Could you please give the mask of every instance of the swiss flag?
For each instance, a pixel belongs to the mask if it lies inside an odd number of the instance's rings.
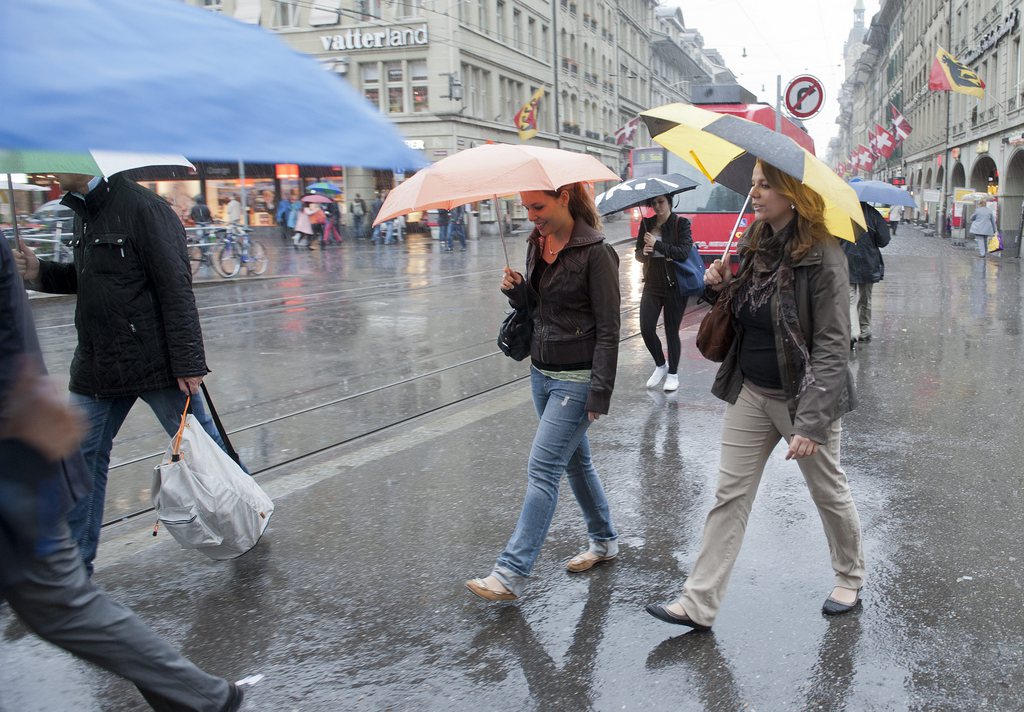
[[[897,139],[902,142],[911,134],[912,128],[909,122],[895,106],[890,103],[894,132]]]
[[[872,170],[874,166],[876,156],[869,148],[860,144],[858,148],[861,168],[866,172]]]
[[[867,146],[869,151],[873,154],[878,154],[876,143],[876,137],[875,130],[869,127],[868,132],[868,142]]]
[[[887,159],[891,157],[896,145],[896,141],[895,136],[886,129],[877,123],[875,129],[875,143],[876,153]]]

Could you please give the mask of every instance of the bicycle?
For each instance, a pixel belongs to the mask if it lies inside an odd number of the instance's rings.
[[[221,268],[218,261],[214,259],[214,254],[217,247],[224,239],[226,232],[224,228],[215,227],[211,224],[202,224],[192,228],[186,228],[188,249],[191,271],[193,277],[197,275],[203,264],[207,264],[217,274],[223,277],[234,276],[225,273]]]
[[[235,277],[244,265],[248,273],[252,275],[262,275],[270,265],[265,250],[262,244],[250,238],[251,228],[233,224],[227,226],[216,260],[222,274],[226,277]]]

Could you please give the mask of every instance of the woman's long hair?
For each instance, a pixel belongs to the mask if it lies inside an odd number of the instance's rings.
[[[595,205],[590,185],[582,182],[577,182],[562,186],[554,191],[542,191],[547,195],[557,198],[564,190],[569,193],[568,209],[575,222],[581,220],[599,232],[602,228],[602,221]]]
[[[785,198],[795,207],[796,217],[796,224],[794,232],[787,245],[791,261],[796,262],[806,255],[816,241],[831,237],[825,223],[824,210],[824,201],[818,193],[804,185],[798,180],[768,163],[759,160],[755,163],[761,170],[772,190]],[[747,239],[750,249],[756,250],[759,242],[770,228],[766,221],[758,220],[752,226]]]

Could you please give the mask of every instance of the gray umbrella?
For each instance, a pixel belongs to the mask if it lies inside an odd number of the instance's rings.
[[[657,196],[671,196],[684,191],[695,189],[699,184],[679,172],[635,178],[616,185],[595,198],[595,204],[601,215],[607,215],[639,205]]]

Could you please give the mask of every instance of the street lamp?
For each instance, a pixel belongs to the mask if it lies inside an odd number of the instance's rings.
[[[456,101],[462,101],[463,95],[463,85],[455,72],[449,72],[445,73],[440,73],[440,76],[448,76],[448,95],[443,95],[439,98],[447,98]]]

